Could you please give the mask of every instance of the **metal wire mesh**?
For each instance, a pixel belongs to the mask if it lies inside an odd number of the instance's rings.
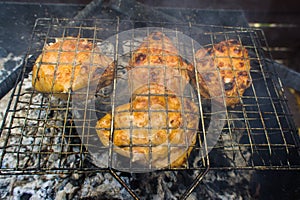
[[[88,171],[110,171],[115,161],[112,159],[113,149],[109,146],[102,146],[95,134],[96,119],[90,116],[96,113],[104,115],[103,111],[95,110],[94,105],[90,105],[90,94],[85,91],[80,92],[86,96],[80,101],[81,107],[73,107],[71,89],[67,94],[66,100],[61,100],[55,97],[55,93],[42,94],[32,89],[31,83],[32,75],[31,70],[37,56],[43,53],[43,47],[59,38],[74,37],[86,38],[95,45],[100,44],[111,36],[122,32],[140,27],[160,27],[161,32],[168,32],[171,28],[176,36],[179,32],[187,35],[205,47],[223,41],[234,39],[238,41],[248,50],[250,59],[252,84],[240,98],[240,104],[234,108],[226,108],[225,117],[219,120],[225,125],[214,147],[207,143],[206,124],[214,113],[200,101],[198,105],[201,111],[200,116],[201,123],[197,132],[197,142],[193,146],[190,157],[182,167],[173,168],[169,166],[159,170],[204,170],[209,168],[214,169],[300,169],[299,158],[299,137],[293,123],[280,82],[272,68],[272,58],[268,50],[268,46],[262,30],[255,29],[188,24],[176,24],[157,22],[141,22],[121,20],[103,20],[99,19],[74,21],[67,19],[38,19],[36,23],[32,34],[31,45],[28,50],[23,70],[19,77],[20,81],[14,89],[3,122],[1,130],[0,159],[1,174],[36,173],[68,173],[73,170],[81,172]],[[121,58],[117,47],[112,51],[105,52],[118,62]],[[195,102],[199,101],[197,95],[188,97]],[[92,157],[88,149],[98,149]],[[206,156],[203,148],[213,150]],[[119,67],[115,75],[123,70],[122,65],[116,65]],[[116,41],[116,47],[123,45],[122,41]],[[113,87],[112,94],[120,93]],[[132,170],[134,166],[130,165],[125,171]],[[150,35],[149,31],[144,33],[143,37]],[[115,102],[113,94],[109,99]]]

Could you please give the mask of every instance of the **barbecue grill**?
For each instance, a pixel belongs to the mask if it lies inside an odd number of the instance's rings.
[[[133,197],[138,198],[134,190],[137,181],[148,173],[159,173],[174,172],[191,178],[181,196],[185,198],[192,193],[195,188],[209,170],[227,170],[231,169],[254,170],[299,170],[299,138],[286,102],[281,83],[272,67],[273,63],[263,31],[259,29],[204,25],[191,23],[147,22],[131,20],[116,19],[73,20],[69,19],[38,19],[35,23],[30,44],[22,70],[18,77],[19,83],[14,87],[1,128],[0,163],[2,175],[31,174],[58,174],[102,172],[111,174]],[[110,52],[105,42],[109,41],[117,47],[121,47],[125,44],[134,49],[133,45],[138,39],[132,34],[132,38],[126,38],[118,37],[123,32],[136,30],[142,27],[144,31],[141,37],[146,37],[151,31],[153,27],[166,34],[172,33],[174,40],[180,41],[179,34],[184,34],[191,38],[191,44],[195,41],[204,47],[225,40],[236,39],[248,50],[251,64],[251,74],[252,84],[240,98],[240,104],[233,108],[222,108],[217,111],[212,111],[210,102],[201,101],[200,94],[189,92],[191,98],[198,102],[200,120],[196,143],[185,166],[175,168],[169,167],[154,169],[146,165],[138,167],[144,173],[133,175],[137,178],[128,182],[126,178],[137,171],[130,165],[120,167],[115,164],[112,147],[101,146],[94,127],[99,110],[89,96],[94,96],[93,90],[79,91],[86,97],[79,102],[72,99],[73,92],[69,91],[67,100],[62,100],[55,98],[53,93],[43,94],[34,91],[31,86],[32,75],[31,70],[38,55],[42,53],[45,45],[55,41],[55,38],[65,38],[69,36],[86,38],[98,46],[104,46],[102,50],[116,61],[117,70],[114,77],[117,81],[118,74],[127,75],[120,63],[124,56],[123,52],[114,49]],[[114,85],[108,93],[109,99],[97,99],[97,101],[108,103],[110,107],[114,107],[115,97],[118,88]],[[210,123],[222,127],[212,129],[219,134],[213,135],[215,142],[211,144],[211,135],[208,128]],[[191,52],[197,51],[192,44]]]

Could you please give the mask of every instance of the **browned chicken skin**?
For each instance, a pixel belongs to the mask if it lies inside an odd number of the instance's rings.
[[[197,75],[202,77],[199,77],[199,85],[204,88],[205,91],[208,91],[210,98],[221,97],[224,93],[224,98],[215,98],[219,101],[225,99],[226,106],[233,106],[240,103],[240,99],[246,89],[251,86],[250,69],[250,60],[248,55],[248,51],[236,40],[229,40],[227,41],[223,41],[212,46],[213,47],[198,50],[195,55],[197,64],[196,70],[198,71]],[[195,76],[193,79],[195,86]]]
[[[72,37],[67,37],[45,47],[37,59],[33,68],[33,74],[32,83],[35,90],[46,93],[52,93],[60,97],[64,97],[64,93],[66,93],[70,90],[75,91],[86,87],[90,84],[97,82],[100,76],[104,71],[112,62],[112,60],[101,54],[99,49],[90,42],[85,39],[80,39]]]
[[[113,148],[116,152],[124,156],[129,157],[134,161],[147,165],[150,161],[153,168],[161,168],[170,165],[173,167],[184,165],[187,157],[196,141],[196,136],[198,125],[199,114],[197,105],[185,97],[182,103],[182,98],[178,98],[175,93],[168,90],[163,86],[153,83],[137,89],[133,95],[132,102],[116,107],[114,114],[114,118],[112,119],[112,114],[107,114],[97,122],[96,128],[99,138],[105,146],[109,146],[111,132],[110,129],[112,120],[114,123],[114,131],[112,141],[118,148]],[[170,154],[170,161],[168,161],[168,154]]]

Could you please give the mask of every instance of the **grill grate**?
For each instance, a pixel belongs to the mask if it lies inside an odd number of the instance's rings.
[[[134,197],[134,194],[120,176],[117,170],[126,171],[134,171],[136,166],[130,165],[121,167],[114,163],[113,150],[109,147],[101,146],[94,129],[97,117],[93,116],[97,112],[104,115],[91,104],[89,96],[95,94],[87,94],[87,91],[81,91],[86,97],[78,103],[71,99],[71,90],[67,95],[67,100],[61,100],[54,97],[54,93],[42,94],[33,90],[31,84],[32,75],[31,70],[37,56],[42,53],[43,46],[52,42],[57,38],[65,38],[69,36],[86,38],[94,44],[104,44],[103,52],[118,62],[126,61],[126,57],[120,49],[120,45],[128,45],[131,50],[137,41],[138,32],[133,32],[131,43],[125,43],[119,36],[121,32],[143,27],[145,28],[140,37],[145,37],[151,33],[151,27],[158,27],[161,32],[173,35],[176,41],[180,43],[179,33],[183,33],[205,47],[223,40],[236,39],[248,50],[251,64],[251,74],[252,84],[240,98],[241,104],[233,108],[224,109],[224,115],[218,121],[224,125],[215,145],[211,146],[206,124],[213,116],[217,117],[219,113],[213,111],[197,98],[200,94],[188,94],[194,102],[200,101],[199,107],[201,119],[197,133],[197,141],[192,150],[190,158],[183,167],[160,169],[158,171],[175,170],[194,170],[200,172],[184,195],[189,194],[209,169],[253,169],[264,170],[271,169],[300,170],[299,155],[299,138],[290,113],[288,109],[281,84],[277,77],[275,72],[271,70],[272,60],[265,37],[262,31],[257,29],[200,25],[184,23],[180,24],[156,22],[139,22],[116,19],[112,20],[99,19],[74,21],[67,19],[38,19],[33,30],[31,44],[28,50],[23,70],[19,77],[20,81],[13,90],[9,105],[5,114],[1,130],[0,157],[1,174],[36,174],[82,172],[110,172]],[[111,51],[103,42],[111,39],[115,39],[115,47]],[[118,69],[116,74],[124,72],[124,65],[117,63]],[[115,97],[116,93],[122,92],[113,87],[111,98]],[[151,164],[142,170],[152,169]],[[191,40],[192,52],[196,51]],[[113,108],[118,105],[108,104]],[[204,153],[211,149],[209,154]]]

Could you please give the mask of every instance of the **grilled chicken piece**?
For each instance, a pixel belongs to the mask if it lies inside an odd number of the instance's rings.
[[[99,49],[86,39],[80,39],[72,37],[67,37],[62,39],[58,39],[56,42],[45,47],[37,59],[33,67],[33,71],[32,84],[34,89],[40,92],[48,93],[52,93],[57,96],[63,98],[67,97],[66,93],[70,90],[75,91],[85,88],[89,85],[95,85],[102,74],[108,66],[112,64],[112,60],[109,58],[101,54]]]
[[[199,117],[198,106],[189,99],[176,96],[176,94],[160,85],[153,83],[137,89],[134,94],[130,103],[119,106],[115,108],[114,114],[107,114],[97,122],[96,130],[100,139],[104,146],[108,146],[111,138],[113,143],[115,152],[131,159],[132,162],[137,162],[149,166],[150,163],[153,168],[163,168],[168,166],[177,167],[186,164],[186,160],[195,143]],[[113,127],[113,135],[110,129],[112,121],[114,122]]]
[[[149,83],[157,83],[165,86],[170,90],[178,94],[182,93],[186,85],[189,81],[189,78],[187,69],[193,67],[180,56],[178,50],[167,36],[161,32],[154,32],[148,36],[135,51],[132,52],[132,55],[128,65],[130,85],[134,90],[145,84]]]
[[[225,100],[226,106],[231,106],[233,107],[240,102],[240,99],[246,89],[251,86],[250,69],[250,60],[246,48],[241,45],[238,41],[234,40],[229,40],[227,41],[223,41],[205,49],[201,49],[197,51],[195,56],[196,58],[197,66],[196,66],[199,83],[204,91],[208,91],[210,98],[214,99],[221,102]],[[195,76],[191,77],[193,85],[196,86],[196,80]]]

